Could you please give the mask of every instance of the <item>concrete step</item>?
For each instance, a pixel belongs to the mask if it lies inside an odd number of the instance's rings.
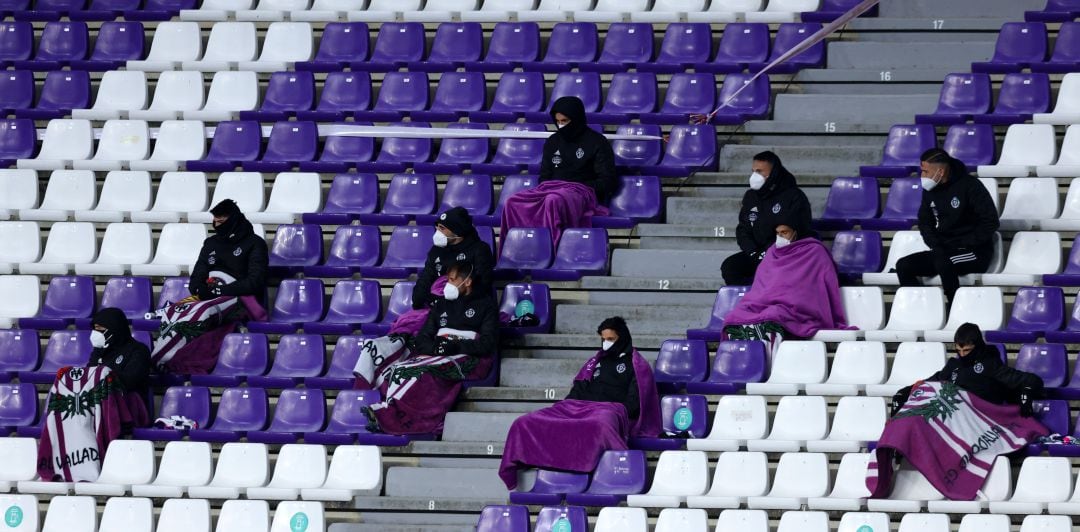
[[[483,443],[479,442],[452,442],[427,441],[413,443],[412,452],[421,454],[439,456],[490,456],[500,459],[504,448],[504,442]]]
[[[983,17],[990,18],[1007,17],[1013,20],[1021,20],[1025,10],[1034,10],[1043,9],[1046,0],[981,0],[953,1],[943,2],[939,0],[906,0],[902,2],[881,2],[878,15],[883,18],[911,18],[932,17],[941,19],[956,18],[972,18]]]
[[[499,386],[504,386],[530,388],[550,388],[568,386],[582,366],[585,360],[564,359],[560,360],[548,359],[503,359],[501,365]]]
[[[516,387],[509,387],[501,384],[497,387],[477,387],[466,389],[463,395],[467,400],[474,401],[551,401],[564,398],[571,388],[564,382],[557,386],[546,388]]]
[[[439,484],[432,486],[435,494],[427,496],[398,496],[360,497],[355,498],[352,504],[356,509],[386,512],[451,512],[479,514],[485,506],[506,504],[508,498],[505,486],[498,479],[493,470],[483,470],[491,473],[481,477],[485,483],[481,488],[487,495],[478,497],[455,496],[461,494],[471,494],[476,491],[470,482],[480,476],[473,474],[462,474],[457,482],[461,482],[462,490],[458,490],[454,479],[455,473],[437,476]],[[398,470],[420,469],[419,473],[406,472],[395,475],[410,486],[407,491],[416,491],[410,487],[415,484],[423,485],[428,473],[442,468],[425,468],[403,467]],[[491,476],[497,483],[496,487],[486,478]],[[501,488],[501,494],[496,494],[495,487]]]
[[[636,249],[618,249],[613,252],[611,275],[619,277],[637,277],[649,280],[662,286],[658,281],[678,278],[713,279],[721,279],[720,264],[730,251],[706,250]]]
[[[456,405],[455,410],[460,412],[483,413],[506,413],[523,414],[531,412],[548,405],[535,403],[517,402],[480,401],[482,402],[463,402]]]
[[[727,196],[728,192],[722,189],[730,186],[737,187],[745,192],[750,171],[744,172],[728,171],[730,172],[699,173],[689,178],[682,186],[682,190],[712,190],[719,187],[720,195]],[[828,187],[839,174],[832,172],[819,173],[815,172],[800,172],[796,177],[798,184],[803,187],[817,186]],[[674,187],[668,186],[669,191]]]
[[[556,330],[561,332],[582,333],[595,333],[596,326],[605,318],[613,316],[622,316],[626,321],[632,334],[640,333],[644,334],[665,335],[669,338],[679,337],[685,334],[686,329],[700,326],[706,323],[711,309],[704,306],[637,306],[615,305],[564,305],[559,307],[557,315]]]
[[[481,413],[452,411],[446,415],[442,440],[450,442],[483,442],[504,441],[509,427],[520,414],[514,413]],[[557,384],[564,385],[568,381],[564,381]]]
[[[533,334],[515,338],[503,338],[503,344],[513,348],[562,348],[595,349],[597,336],[594,329],[587,332],[551,334]],[[651,358],[646,350],[654,351],[658,350],[663,341],[673,337],[669,334],[649,334],[633,331],[635,347],[649,360],[655,360],[655,354]]]
[[[970,63],[987,60],[993,55],[994,41],[981,40],[973,42],[958,39],[958,42],[904,42],[901,46],[894,42],[831,42],[828,46],[827,66],[829,70],[841,70],[846,69],[891,71],[915,71],[925,69],[970,69]],[[878,81],[891,81],[886,78]]]
[[[727,144],[722,148],[719,160],[719,172],[731,172],[744,173],[748,178],[753,156],[761,151],[772,150],[780,157],[784,164],[797,177],[805,173],[844,175],[856,175],[860,166],[880,163],[882,146],[853,147],[822,144],[803,146],[788,146],[741,144]],[[909,121],[914,118],[909,114],[904,121]],[[803,105],[813,105],[813,102],[807,101]]]
[[[858,144],[867,145],[880,144],[879,138],[887,134],[893,123],[888,121],[878,122],[841,122],[826,126],[823,122],[796,120],[755,120],[747,123],[743,131],[747,134],[753,134],[755,138],[765,135],[787,135],[779,138],[793,140],[798,135],[806,135],[815,138],[827,133],[831,135],[842,136],[842,141],[846,144]],[[834,93],[822,91],[816,91],[812,93],[802,92],[798,94],[851,95],[851,89]],[[932,94],[938,94],[942,77],[938,77],[932,90]],[[863,90],[859,94],[866,94]]]
[[[391,467],[387,473],[385,483],[385,494],[387,498],[397,497],[435,500],[436,509],[440,509],[438,503],[442,500],[505,500],[507,493],[506,487],[492,469],[453,468],[398,467]]]
[[[826,122],[847,124],[859,122],[876,123],[911,123],[915,114],[934,112],[938,98],[937,93],[906,95],[842,95],[820,94],[781,94],[776,97],[774,106],[773,117],[778,120],[806,121],[819,122],[823,128]],[[780,155],[785,161],[785,165],[790,165],[784,156]]]
[[[724,284],[721,279],[704,278],[700,279],[688,278],[678,278],[666,279],[666,283],[661,284],[654,280],[630,277],[592,277],[582,280],[582,288],[590,291],[590,303],[598,303],[592,298],[610,291],[629,291],[637,293],[647,293],[649,299],[661,296],[665,294],[671,294],[681,301],[687,301],[687,298],[703,295],[709,298],[705,304],[711,305],[716,292]],[[651,304],[646,301],[638,304]]]

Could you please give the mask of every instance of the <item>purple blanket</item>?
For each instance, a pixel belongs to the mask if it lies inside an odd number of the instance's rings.
[[[429,312],[429,308],[422,308],[420,309],[413,309],[401,314],[392,324],[388,334],[403,334],[416,335],[422,327],[426,320]],[[432,285],[431,293],[439,297],[443,297],[443,290],[447,281],[446,275],[438,277]]]
[[[810,338],[823,329],[852,329],[846,323],[845,315],[835,267],[829,252],[821,242],[812,238],[805,238],[782,248],[770,247],[757,271],[752,287],[724,319],[724,325],[748,325],[770,322],[779,323],[790,335],[800,338]]]
[[[950,500],[974,500],[997,456],[1018,450],[1037,437],[1046,435],[1049,431],[1035,419],[1022,417],[1017,405],[999,405],[987,402],[949,382],[925,382],[914,389],[901,411],[887,423],[868,467],[866,483],[872,498],[888,498],[892,488],[894,456],[897,452],[908,460],[941,493]]]
[[[564,181],[547,181],[532,189],[520,191],[509,198],[503,206],[500,235],[507,235],[510,228],[546,228],[551,231],[553,242],[557,244],[564,228],[591,228],[593,216],[605,216],[609,214],[608,208],[598,204],[594,189],[582,184]]]

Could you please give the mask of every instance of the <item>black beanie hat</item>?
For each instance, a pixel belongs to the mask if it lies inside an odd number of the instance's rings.
[[[436,220],[436,224],[442,225],[451,231],[458,237],[466,237],[472,234],[475,230],[471,216],[465,208],[459,206],[450,209],[440,215]]]
[[[210,211],[214,216],[221,216],[232,217],[237,214],[241,214],[241,211],[237,204],[231,199],[224,199],[212,208]]]

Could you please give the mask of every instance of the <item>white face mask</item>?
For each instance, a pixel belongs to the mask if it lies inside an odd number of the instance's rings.
[[[96,330],[91,331],[89,339],[92,347],[97,348],[103,348],[107,346],[107,340],[103,332]]]
[[[448,237],[440,231],[436,230],[433,235],[433,244],[437,247],[446,247],[448,244]]]
[[[792,241],[779,235],[776,236],[775,247],[778,248],[782,248],[787,246],[792,243]]]
[[[447,283],[444,288],[443,294],[445,299],[451,301],[458,299],[460,296],[460,290],[457,286],[450,283]]]
[[[758,190],[762,188],[765,183],[766,178],[759,173],[755,172],[750,175],[749,181],[749,185],[750,189],[754,190]]]
[[[938,182],[930,178],[926,177],[921,177],[920,180],[922,188],[926,191],[930,191],[938,185]]]
[[[602,341],[602,350],[607,351],[611,349],[614,345],[615,342],[609,340],[606,340]]]

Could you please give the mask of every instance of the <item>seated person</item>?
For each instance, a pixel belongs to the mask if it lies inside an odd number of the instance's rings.
[[[357,388],[378,389],[384,401],[364,410],[369,418],[369,431],[400,435],[437,433],[442,431],[445,414],[453,405],[464,381],[483,378],[491,371],[498,344],[498,308],[490,294],[475,288],[472,276],[473,266],[467,262],[456,262],[449,270],[443,296],[434,303],[423,326],[410,344],[399,337],[385,337],[365,342],[355,370]]]
[[[607,202],[618,186],[613,150],[606,137],[588,127],[583,103],[578,97],[568,96],[557,99],[552,106],[551,115],[557,129],[544,143],[538,187],[516,193],[503,206],[500,234],[505,235],[510,228],[520,227],[533,228],[547,228],[552,232],[553,241],[557,243],[564,228],[592,227],[592,216],[610,213],[602,204]]]
[[[848,329],[835,266],[829,251],[816,237],[804,236],[810,233],[809,224],[800,217],[775,225],[775,244],[766,252],[749,291],[743,296],[733,310],[724,317],[724,334],[727,339],[764,341],[770,353],[785,338],[803,339],[812,337],[821,329]]]
[[[656,437],[661,429],[659,402],[650,363],[634,349],[631,335],[625,322],[620,316],[603,320],[597,330],[601,340],[601,350],[586,363],[575,378],[570,392],[564,400],[516,419],[509,430],[498,474],[510,491],[517,487],[519,469],[529,467],[581,472],[593,471],[602,454],[608,450],[625,450],[630,437]]]
[[[149,425],[149,418],[145,398],[151,366],[148,348],[132,337],[129,321],[120,309],[110,307],[99,310],[93,317],[90,339],[93,347],[87,367],[65,367],[60,370],[50,390],[44,416],[44,425],[38,451],[38,471],[41,479],[71,482],[97,480],[105,450],[109,443],[132,428]]]
[[[950,305],[959,285],[959,276],[974,273],[986,273],[994,253],[994,236],[999,226],[999,216],[990,193],[982,183],[968,174],[964,163],[948,155],[944,150],[935,147],[923,153],[921,160],[923,192],[918,217],[918,227],[924,242],[931,249],[901,258],[896,264],[896,272],[902,286],[921,286],[920,277],[940,276],[943,289]]]
[[[769,150],[755,155],[752,162],[752,172],[749,182],[749,188],[743,197],[736,230],[736,239],[740,251],[726,258],[721,265],[721,273],[727,285],[744,286],[752,284],[754,275],[766,252],[775,240],[774,228],[782,220],[797,220],[798,225],[810,227],[812,214],[810,204],[805,194],[797,185],[795,178],[783,165],[778,156]]]
[[[191,296],[179,302],[171,303],[155,314],[162,318],[158,337],[153,344],[152,360],[155,367],[177,374],[206,374],[213,368],[224,337],[235,330],[239,322],[249,319],[266,320],[266,311],[259,302],[265,295],[268,263],[267,246],[264,239],[254,234],[252,225],[232,200],[225,199],[212,209],[214,235],[206,239],[191,273],[189,288]]]
[[[867,486],[873,498],[887,498],[891,491],[896,455],[902,456],[946,497],[952,500],[974,500],[997,456],[1021,449],[1029,442],[1049,431],[1033,418],[1032,400],[1042,393],[1043,381],[1036,375],[1010,368],[1002,362],[999,351],[984,342],[981,330],[976,324],[965,323],[955,332],[954,341],[957,357],[948,360],[944,368],[925,379],[899,391],[893,398],[891,419],[884,428],[867,472]]]

